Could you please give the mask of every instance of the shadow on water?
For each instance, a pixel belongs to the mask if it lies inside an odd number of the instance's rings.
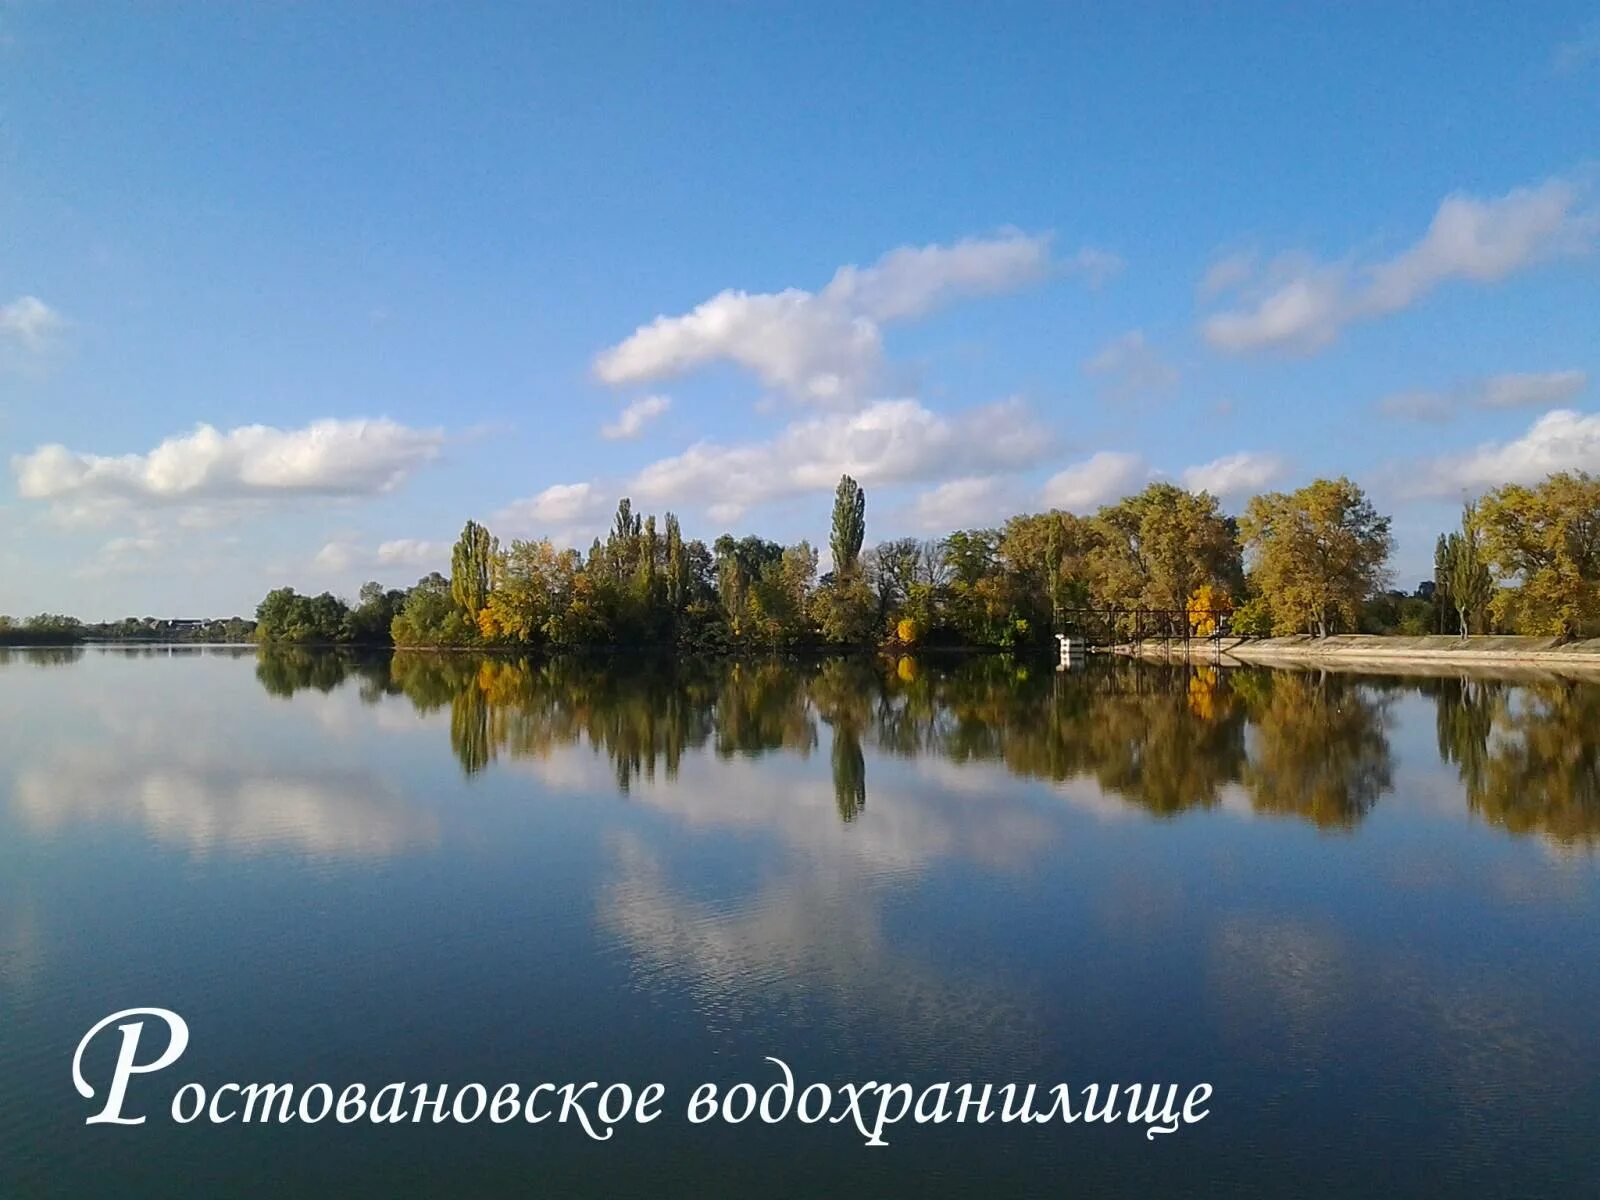
[[[869,794],[867,747],[889,757],[1000,764],[1014,775],[1062,783],[1081,780],[1160,819],[1236,803],[1260,815],[1296,818],[1328,831],[1353,831],[1393,787],[1390,710],[1403,696],[1423,697],[1435,706],[1440,757],[1458,770],[1471,811],[1511,833],[1540,833],[1566,846],[1590,846],[1600,839],[1600,687],[1571,681],[1385,677],[1308,671],[1158,665],[1117,660],[1068,674],[1002,657],[949,660],[712,661],[544,659],[420,653],[364,656],[299,650],[268,650],[258,656],[257,676],[266,691],[285,698],[307,688],[328,693],[353,679],[367,704],[405,699],[420,713],[449,711],[450,743],[465,773],[475,776],[501,757],[535,757],[581,741],[606,754],[623,793],[638,779],[675,778],[684,754],[705,749],[722,758],[813,753],[826,729],[839,817],[849,823],[864,813]]]

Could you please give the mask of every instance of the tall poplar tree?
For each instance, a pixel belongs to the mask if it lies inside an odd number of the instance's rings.
[[[1481,525],[1477,505],[1469,503],[1463,509],[1460,531],[1449,535],[1445,542],[1444,560],[1446,585],[1449,601],[1457,613],[1461,637],[1467,638],[1494,596],[1494,582],[1483,550]]]
[[[678,518],[670,512],[665,515],[666,595],[668,607],[674,618],[683,611],[688,588],[689,565]]]
[[[1434,591],[1431,599],[1437,611],[1438,632],[1442,634],[1446,632],[1446,615],[1452,607],[1449,598],[1449,541],[1447,535],[1441,533],[1437,538],[1434,556]]]
[[[451,593],[457,605],[474,623],[489,598],[494,559],[498,551],[498,543],[486,528],[469,519],[455,545],[452,556]]]
[[[832,521],[831,546],[834,574],[840,577],[853,574],[858,564],[865,533],[865,493],[851,476],[843,474],[837,487]]]

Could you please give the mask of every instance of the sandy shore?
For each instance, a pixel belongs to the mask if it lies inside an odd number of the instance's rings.
[[[1155,641],[1115,647],[1115,653],[1160,660],[1278,664],[1389,666],[1531,667],[1600,672],[1600,639],[1561,643],[1553,638],[1488,635],[1463,639],[1453,636],[1340,635],[1321,639],[1305,636],[1256,639],[1232,638],[1165,643]]]

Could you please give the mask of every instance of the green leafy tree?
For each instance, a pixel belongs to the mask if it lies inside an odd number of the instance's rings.
[[[769,645],[777,628],[785,619],[791,607],[783,580],[784,549],[780,544],[753,536],[737,539],[723,534],[715,543],[718,592],[731,636],[737,640]]]
[[[880,630],[878,615],[878,597],[858,571],[843,577],[834,576],[818,588],[812,602],[813,617],[825,641],[836,645],[857,646],[868,644]]]
[[[639,566],[642,518],[632,510],[631,499],[624,497],[619,502],[612,528],[605,546],[605,557],[613,580],[620,583],[631,578]]]
[[[920,556],[920,544],[917,539],[908,537],[881,543],[864,558],[865,574],[877,598],[878,622],[893,621],[906,606],[917,578],[917,569]]]
[[[1466,638],[1479,623],[1494,596],[1495,586],[1484,552],[1482,534],[1477,506],[1469,503],[1464,508],[1459,532],[1453,532],[1446,538],[1443,559],[1445,592],[1456,613],[1461,637]]]
[[[1060,628],[1065,608],[1084,604],[1089,598],[1092,554],[1096,547],[1096,532],[1090,522],[1070,513],[1054,511],[1048,513],[1017,515],[1007,521],[1001,532],[997,550],[1003,567],[1013,578],[1019,604],[1026,615],[1043,629]]]
[[[1432,601],[1436,610],[1438,632],[1442,633],[1446,632],[1446,620],[1453,607],[1450,602],[1449,589],[1449,542],[1448,535],[1441,533],[1436,540],[1434,555],[1434,568]]]
[[[557,550],[547,538],[535,542],[517,540],[496,556],[494,586],[479,622],[480,630],[495,640],[524,644],[540,644],[551,639],[553,625],[572,602],[575,576],[582,565],[576,550]]]
[[[943,561],[949,576],[945,594],[945,618],[958,641],[970,645],[998,645],[1005,641],[1012,605],[1006,579],[999,569],[998,532],[989,528],[953,531],[943,542]]]
[[[668,609],[675,625],[689,600],[690,580],[689,560],[685,547],[678,518],[670,512],[665,516],[665,553],[666,565],[665,596]]]
[[[468,625],[464,611],[454,599],[452,582],[436,571],[423,578],[408,592],[404,603],[391,625],[391,634],[396,646],[411,646],[463,645],[477,639],[477,627]]]
[[[269,592],[257,609],[256,637],[263,643],[319,644],[330,645],[351,640],[350,609],[342,600],[326,592],[314,597],[300,595],[292,588],[285,587]]]
[[[866,494],[851,476],[843,474],[837,486],[833,512],[830,545],[833,561],[833,572],[837,577],[852,574],[857,567],[865,534]]]
[[[347,640],[360,645],[381,645],[390,643],[392,622],[404,603],[405,593],[398,590],[386,590],[380,583],[369,581],[360,588],[357,605],[349,611],[347,620],[348,632]]]
[[[475,625],[482,610],[488,601],[492,583],[493,562],[498,551],[498,543],[484,527],[469,519],[452,552],[451,593],[455,603],[466,615],[468,621]]]
[[[61,614],[40,613],[19,623],[8,616],[0,616],[0,645],[70,646],[84,639],[85,628],[77,618]]]

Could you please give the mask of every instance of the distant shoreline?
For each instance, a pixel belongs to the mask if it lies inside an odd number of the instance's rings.
[[[1147,661],[1226,665],[1388,667],[1468,667],[1543,668],[1600,672],[1600,638],[1563,642],[1558,639],[1509,635],[1479,635],[1464,639],[1451,635],[1406,636],[1350,634],[1317,638],[1307,635],[1261,638],[1240,637],[1122,643],[1095,652]],[[1008,653],[1004,648],[985,646],[801,646],[762,651],[750,649],[684,654],[662,645],[537,647],[363,644],[84,638],[70,641],[0,641],[0,650],[66,649],[70,648],[298,651],[356,654],[409,653],[503,657],[550,656],[706,659],[769,657],[986,657]],[[1042,657],[1035,647],[1010,651],[1025,659]]]

